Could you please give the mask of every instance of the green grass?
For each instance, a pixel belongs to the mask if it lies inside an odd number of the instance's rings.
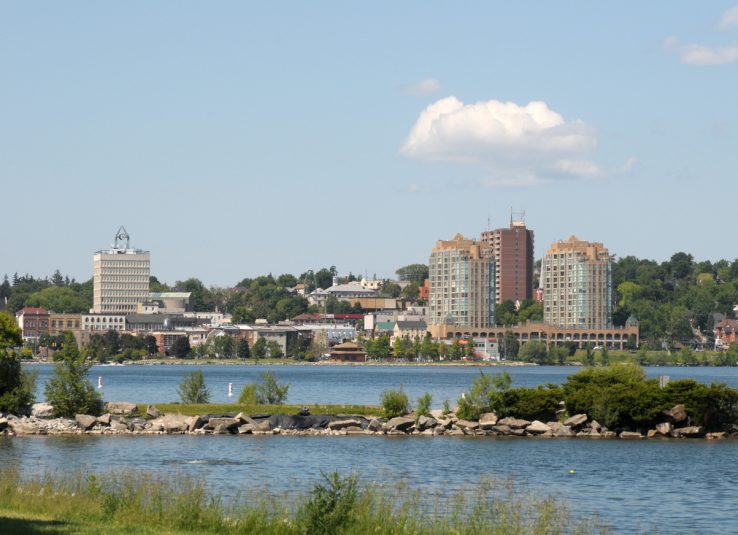
[[[608,529],[596,518],[578,518],[571,514],[562,502],[549,497],[540,497],[510,483],[484,479],[474,486],[447,496],[421,494],[402,484],[381,486],[363,485],[357,476],[325,475],[309,492],[272,497],[268,490],[253,488],[243,497],[227,503],[207,492],[202,484],[184,476],[162,479],[144,473],[47,475],[32,479],[22,479],[16,470],[2,469],[0,473],[0,533],[109,534],[250,533],[295,535],[302,534],[393,534],[438,535],[450,533],[465,534],[531,534],[535,535],[608,533]]]
[[[242,412],[247,415],[256,414],[298,414],[303,405],[268,405],[231,403],[227,404],[219,403],[197,404],[164,403],[154,405],[161,413],[177,413],[189,416],[208,414],[222,414]],[[316,404],[308,406],[311,414],[340,415],[353,415],[376,416],[381,415],[382,411],[381,407],[357,405],[321,405]],[[147,404],[137,404],[139,414],[146,414]]]

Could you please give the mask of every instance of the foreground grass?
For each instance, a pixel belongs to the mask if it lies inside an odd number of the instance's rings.
[[[303,405],[263,405],[257,404],[219,403],[197,404],[163,403],[154,405],[161,413],[177,413],[189,416],[212,414],[226,414],[231,413],[235,414],[241,412],[248,415],[263,414],[298,414]],[[308,406],[311,414],[338,415],[353,415],[378,416],[382,414],[382,407],[358,405],[321,405],[315,404]],[[147,404],[138,404],[137,406],[140,414],[146,414]]]
[[[307,493],[270,498],[268,492],[253,491],[249,496],[228,503],[207,493],[203,484],[186,477],[163,479],[141,473],[57,476],[47,475],[29,480],[22,479],[16,470],[0,469],[0,533],[76,533],[154,533],[159,534],[200,533],[321,534],[404,534],[431,535],[452,533],[473,535],[480,534],[575,534],[608,533],[608,529],[596,519],[575,518],[560,502],[550,498],[542,498],[518,489],[510,483],[497,484],[492,480],[482,480],[473,488],[445,498],[421,495],[401,485],[391,488],[361,485],[357,476],[326,475]]]

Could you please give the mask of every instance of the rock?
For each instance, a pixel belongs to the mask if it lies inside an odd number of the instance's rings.
[[[688,426],[688,427],[673,429],[675,436],[683,438],[699,438],[704,436],[704,431],[702,427],[698,426]]]
[[[512,429],[523,429],[530,425],[531,422],[526,420],[514,418],[515,417],[507,417],[497,421],[498,425],[504,425],[509,427]]]
[[[223,424],[216,424],[213,428],[213,429],[212,433],[216,435],[228,434],[229,433],[229,429],[227,425]]]
[[[455,428],[449,431],[445,431],[445,434],[451,436],[462,436],[465,434],[464,433],[461,429]]]
[[[97,418],[94,416],[83,414],[75,414],[75,420],[79,427],[83,430],[88,430],[94,426],[97,422]]]
[[[493,412],[489,412],[481,415],[479,422],[479,427],[484,430],[489,430],[493,428],[497,423],[498,419],[497,415]]]
[[[331,430],[340,430],[352,427],[357,427],[361,430],[361,422],[355,419],[344,419],[342,420],[335,420],[328,423],[327,428]]]
[[[390,419],[384,426],[385,430],[390,431],[400,431],[404,432],[414,425],[414,419],[400,416]]]
[[[0,432],[4,431],[8,426],[8,419],[5,417],[0,417]]]
[[[655,429],[651,429],[647,431],[646,438],[648,439],[652,439],[658,436],[660,436],[657,430]]]
[[[254,429],[254,424],[244,424],[240,426],[237,428],[238,434],[249,434],[253,433]]]
[[[382,431],[383,427],[383,423],[380,419],[374,418],[368,423],[367,429],[371,431],[376,432]]]
[[[450,429],[453,425],[454,419],[450,419],[446,418],[448,419],[437,419],[437,426],[440,426],[447,430]]]
[[[595,431],[600,432],[604,429],[602,427],[596,420],[592,420],[589,425],[591,429]]]
[[[455,425],[461,429],[475,430],[479,428],[480,425],[478,421],[462,420],[458,420]]]
[[[127,432],[129,429],[127,424],[128,423],[123,420],[113,420],[110,425],[110,429],[113,431],[118,432]]]
[[[189,426],[191,422],[189,417],[179,414],[167,414],[150,421],[148,424],[150,429],[157,431],[161,430],[170,433],[175,433],[187,431],[189,430]]]
[[[34,403],[31,408],[31,416],[38,418],[52,418],[54,410],[53,406],[47,403]]]
[[[436,419],[436,420],[440,419],[444,417],[444,411],[441,409],[434,409],[430,411],[431,418],[432,417]]]
[[[255,428],[254,431],[256,432],[260,432],[264,433],[269,432],[270,434],[272,430],[272,426],[270,421],[268,420],[264,420],[264,421],[257,423]]]
[[[8,427],[14,434],[19,436],[24,435],[46,434],[45,428],[40,427],[37,422],[35,422],[25,418],[21,419],[8,420]]]
[[[535,435],[541,435],[545,433],[551,433],[552,431],[550,427],[544,423],[537,420],[534,421],[528,426],[525,429],[528,434]]]
[[[707,433],[704,437],[708,440],[716,440],[723,439],[727,436],[725,432],[713,432],[711,433]]]
[[[146,413],[150,418],[154,419],[159,418],[162,414],[156,407],[152,405],[148,405],[146,411]]]
[[[239,412],[234,418],[238,420],[243,424],[251,424],[255,425],[256,422],[250,417],[242,412]]]
[[[512,430],[508,425],[501,425],[497,424],[499,425],[494,426],[491,430],[501,435],[505,435],[506,436],[511,434]]]
[[[126,402],[109,402],[105,404],[105,410],[113,415],[132,416],[137,415],[137,407],[135,404]]]
[[[617,434],[615,432],[607,430],[603,430],[601,433],[601,438],[611,439],[612,438],[616,438]]]
[[[642,439],[643,437],[640,432],[622,431],[619,436],[622,439]]]
[[[685,406],[682,404],[678,404],[673,407],[669,410],[664,412],[664,415],[668,418],[670,422],[676,424],[684,422],[688,420],[688,416],[686,412]]]
[[[656,433],[657,433],[663,436],[670,436],[672,432],[673,428],[672,424],[669,422],[663,422],[665,423],[660,423],[656,425],[655,429]]]
[[[97,422],[102,425],[107,426],[109,426],[111,421],[111,414],[107,413],[97,417]]]
[[[187,427],[187,431],[191,433],[197,430],[202,428],[206,421],[200,416],[191,416],[185,420]]]
[[[563,438],[570,437],[574,436],[574,432],[571,429],[571,428],[565,425],[562,425],[555,429],[553,436]]]
[[[577,414],[572,416],[564,421],[564,425],[574,429],[586,423],[588,419],[586,414]]]
[[[240,419],[225,417],[211,417],[208,421],[208,426],[215,429],[219,426],[225,426],[226,430],[236,429],[241,423]]]
[[[420,416],[416,425],[420,431],[435,427],[437,425],[437,421],[435,418],[426,416]]]
[[[525,436],[525,429],[523,428],[519,428],[517,429],[511,429],[510,434],[513,436],[521,436],[519,437]]]
[[[433,436],[440,436],[445,434],[446,433],[446,429],[444,427],[440,426],[435,426],[437,427],[433,428]]]

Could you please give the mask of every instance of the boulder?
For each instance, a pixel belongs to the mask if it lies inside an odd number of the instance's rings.
[[[504,425],[509,427],[512,429],[523,429],[530,425],[531,422],[526,420],[514,418],[515,417],[507,417],[497,421],[498,425]]]
[[[83,414],[75,414],[75,420],[78,426],[83,430],[88,430],[94,426],[97,422],[97,418],[94,416]]]
[[[0,417],[0,432],[4,431],[8,426],[8,419],[5,417]]]
[[[546,424],[542,422],[535,420],[528,426],[525,429],[528,434],[535,435],[541,435],[545,433],[551,433],[552,431],[550,427]]]
[[[642,439],[643,437],[640,432],[622,431],[619,436],[622,439]]]
[[[110,429],[113,431],[118,432],[126,432],[129,430],[127,422],[124,420],[113,420],[110,425]]]
[[[150,418],[154,419],[159,418],[162,414],[156,407],[152,405],[148,405],[146,411],[146,413]]]
[[[652,439],[658,436],[660,436],[657,430],[655,429],[651,429],[647,431],[646,438],[648,439]]]
[[[444,413],[443,409],[432,409],[434,410],[430,410],[430,416],[438,420],[444,417]]]
[[[725,432],[713,432],[711,433],[707,433],[704,437],[708,440],[716,440],[723,439],[727,436]]]
[[[437,427],[433,428],[433,436],[440,436],[446,433],[446,429],[444,427],[440,426],[435,426]]]
[[[229,428],[227,425],[223,424],[216,424],[213,428],[213,429],[212,433],[217,435],[228,434],[229,432]]]
[[[437,421],[435,418],[426,416],[420,416],[418,419],[416,426],[417,426],[419,430],[424,430],[435,427],[437,425]]]
[[[202,428],[205,423],[205,419],[200,416],[191,416],[185,420],[187,427],[187,431],[190,433]]]
[[[499,425],[493,426],[491,430],[501,435],[505,435],[506,436],[511,434],[512,430],[508,425],[501,425],[497,424]]]
[[[493,428],[497,423],[498,419],[497,415],[493,412],[489,412],[481,415],[479,422],[479,427],[484,430],[489,430]]]
[[[577,414],[572,416],[564,421],[564,425],[569,427],[573,429],[579,427],[585,423],[586,423],[588,419],[586,414]]]
[[[54,410],[53,406],[47,403],[34,403],[31,408],[31,416],[38,418],[52,418]]]
[[[414,419],[400,416],[390,419],[384,426],[385,430],[390,431],[400,431],[404,432],[410,429],[414,424]]]
[[[137,414],[137,407],[135,404],[126,402],[109,402],[105,404],[105,410],[113,415],[129,416],[133,416]]]
[[[253,433],[254,429],[254,424],[244,424],[240,426],[237,428],[238,434],[249,434]]]
[[[590,423],[589,427],[594,431],[600,432],[604,429],[602,427],[596,420],[592,420]]]
[[[327,428],[331,430],[340,430],[352,427],[357,427],[361,430],[361,422],[355,419],[344,419],[342,420],[335,420],[328,423]]]
[[[184,415],[178,414],[166,414],[149,422],[149,427],[155,431],[164,431],[168,433],[174,433],[183,432],[189,430],[190,418]]]
[[[664,411],[664,415],[668,418],[669,421],[676,424],[688,421],[688,416],[684,404],[679,404],[666,411]]]
[[[111,414],[107,413],[97,417],[97,422],[102,425],[107,426],[109,426],[111,421]]]
[[[272,430],[272,426],[271,422],[267,419],[260,422],[256,424],[254,431],[265,433],[263,432],[271,432]]]
[[[370,431],[377,432],[382,431],[383,427],[383,423],[380,419],[374,418],[368,423],[367,429]]]
[[[669,422],[664,422],[656,425],[655,430],[659,435],[666,436],[670,436],[673,430],[673,425]]]
[[[689,427],[678,428],[673,430],[674,435],[678,437],[685,438],[699,438],[704,436],[704,431],[702,427],[698,426],[687,426]]]
[[[617,434],[615,432],[607,430],[603,430],[601,433],[601,438],[611,439],[612,438],[616,438]]]
[[[241,420],[239,419],[227,417],[211,417],[208,421],[208,426],[214,429],[219,426],[225,426],[226,430],[236,429],[241,424]]]
[[[46,434],[46,430],[40,426],[37,422],[25,418],[21,419],[8,420],[8,428],[16,435],[25,435]]]
[[[453,424],[454,420],[455,419],[446,418],[448,419],[437,419],[437,426],[443,427],[443,428],[447,430],[451,428]]]
[[[239,412],[234,418],[239,420],[242,424],[255,424],[256,422],[250,417],[242,412]]]
[[[571,428],[565,425],[561,425],[554,430],[553,436],[563,438],[570,437],[574,436],[574,432],[571,429]]]
[[[479,429],[480,425],[478,421],[463,420],[458,420],[455,425],[459,428],[462,429],[474,430]]]

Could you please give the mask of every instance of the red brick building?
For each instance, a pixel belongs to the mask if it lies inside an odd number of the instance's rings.
[[[524,221],[511,219],[510,228],[490,230],[481,233],[481,241],[491,247],[495,262],[495,300],[497,304],[507,300],[516,301],[521,301],[533,298],[534,244],[534,234],[532,230],[527,229]]]

